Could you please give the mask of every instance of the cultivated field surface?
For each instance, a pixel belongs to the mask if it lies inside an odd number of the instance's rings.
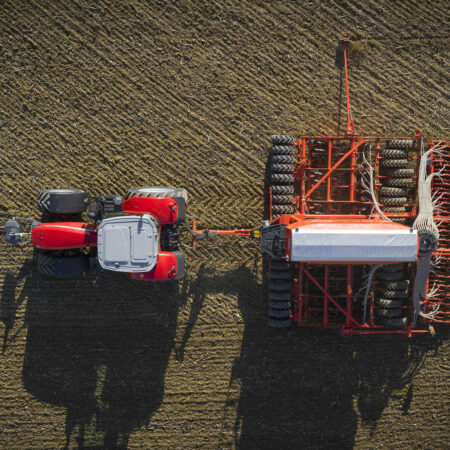
[[[448,2],[427,0],[291,1],[102,1],[0,0],[0,214],[5,221],[8,214],[38,218],[35,195],[42,188],[79,187],[92,193],[124,193],[130,187],[146,185],[185,186],[189,193],[188,213],[197,217],[199,227],[230,228],[258,225],[264,214],[264,174],[271,134],[318,135],[344,133],[345,103],[341,69],[335,65],[338,36],[350,35],[357,44],[350,66],[351,98],[359,134],[411,136],[418,127],[426,137],[449,138],[449,29]],[[200,243],[195,251],[186,248],[189,275],[179,284],[148,284],[106,274],[69,282],[45,281],[35,271],[32,248],[13,249],[0,242],[0,448],[118,447],[167,448],[447,448],[450,444],[450,332],[440,327],[436,337],[342,337],[336,332],[296,329],[278,331],[267,328],[261,255],[253,242],[244,238],[228,237]]]

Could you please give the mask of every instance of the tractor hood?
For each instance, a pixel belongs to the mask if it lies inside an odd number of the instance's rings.
[[[371,221],[352,223],[309,223],[305,222],[291,228],[291,240],[290,261],[308,262],[359,263],[365,264],[376,263],[411,262],[416,260],[418,252],[418,238],[417,231],[400,224],[389,222],[369,222]]]
[[[155,266],[157,262],[159,243],[158,228],[155,222],[150,215],[146,214],[142,216],[122,216],[107,218],[100,223],[98,230],[98,261],[103,269],[121,272],[147,272],[152,270]]]

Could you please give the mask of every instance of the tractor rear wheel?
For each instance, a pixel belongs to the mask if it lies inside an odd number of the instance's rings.
[[[90,202],[90,195],[85,191],[73,189],[53,189],[49,190],[40,190],[37,196],[37,206],[39,210],[45,214],[80,214],[86,210]]]
[[[38,269],[40,274],[50,278],[65,279],[78,278],[86,276],[89,270],[89,259],[87,255],[82,254],[72,251],[42,251],[38,253],[37,258]]]

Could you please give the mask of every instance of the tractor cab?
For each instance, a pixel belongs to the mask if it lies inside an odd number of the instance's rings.
[[[120,272],[134,273],[135,272],[147,272],[153,270],[156,265],[159,251],[159,238],[158,227],[156,219],[147,213],[141,216],[121,216],[108,218],[102,221],[99,226],[97,232],[97,256],[99,264],[103,269]]]

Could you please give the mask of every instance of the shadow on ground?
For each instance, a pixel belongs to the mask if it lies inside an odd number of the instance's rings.
[[[26,311],[25,324],[28,329],[26,349],[23,368],[23,382],[26,389],[40,400],[67,408],[66,433],[66,445],[73,445],[70,439],[76,436],[78,447],[126,447],[130,433],[134,430],[148,424],[149,419],[161,404],[164,390],[164,377],[173,343],[180,299],[184,297],[181,285],[174,283],[158,284],[149,289],[147,283],[134,282],[126,277],[120,278],[104,273],[97,279],[60,282],[43,280],[32,270],[23,290],[28,299]]]
[[[224,407],[224,429],[229,429],[230,415],[234,415],[234,426],[235,446],[239,448],[353,448],[358,415],[367,426],[375,428],[393,393],[408,386],[402,407],[402,413],[407,415],[412,399],[413,378],[425,360],[426,353],[439,348],[441,341],[425,336],[409,339],[403,336],[383,337],[377,336],[355,337],[341,337],[338,332],[300,329],[293,327],[287,330],[273,330],[267,327],[266,306],[263,300],[265,287],[257,282],[256,263],[253,269],[243,266],[222,276],[205,275],[201,282],[202,286],[209,286],[212,292],[233,293],[238,295],[239,306],[245,325],[240,356],[235,360],[229,383],[229,391],[240,391],[238,406],[230,399]]]
[[[221,293],[237,295],[244,326],[241,354],[234,362],[228,390],[241,393],[237,404],[231,399],[224,404],[224,430],[232,428],[237,448],[353,448],[358,416],[374,428],[394,391],[408,387],[401,412],[406,415],[412,400],[412,383],[428,351],[439,348],[440,341],[423,336],[417,339],[400,337],[341,337],[337,333],[306,329],[270,330],[266,324],[265,286],[258,283],[258,255],[252,268],[244,265],[220,276],[203,268],[195,280],[179,285],[170,283],[153,285],[150,291],[148,284],[104,274],[97,280],[59,282],[42,280],[32,270],[20,295],[27,297],[26,322],[28,332],[23,371],[23,382],[26,389],[40,400],[67,408],[66,434],[68,446],[76,435],[78,447],[126,447],[131,432],[146,425],[161,403],[164,390],[164,376],[174,343],[177,313],[188,292],[195,297],[188,327],[176,355],[182,360],[185,346],[207,294]],[[2,304],[11,304],[10,295],[15,285],[10,279],[3,293]],[[90,295],[86,285],[93,286]],[[89,293],[80,298],[79,292]]]

